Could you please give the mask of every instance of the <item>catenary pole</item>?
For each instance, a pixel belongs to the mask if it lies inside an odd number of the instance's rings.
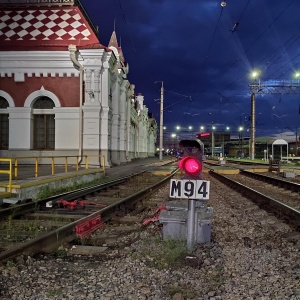
[[[162,80],[161,91],[160,108],[160,135],[159,152],[159,160],[162,160],[163,158],[163,111],[164,93],[164,89],[163,82]]]

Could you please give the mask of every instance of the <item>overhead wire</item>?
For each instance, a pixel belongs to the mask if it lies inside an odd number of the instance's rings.
[[[220,22],[224,7],[222,6],[218,20],[213,33],[211,41],[209,47],[208,52],[206,56],[206,60],[207,59],[209,58],[209,54],[211,50],[213,42],[218,26]],[[248,0],[237,22],[240,22],[251,0]],[[202,66],[202,70],[204,69],[205,63]],[[201,92],[200,95],[204,93],[205,91],[205,90]],[[239,60],[239,59],[240,58],[236,59]],[[236,62],[235,60],[234,64]],[[228,67],[231,68],[231,67],[232,66]]]
[[[218,26],[220,22],[224,7],[225,6],[221,6],[221,10],[215,27],[211,38],[210,41],[207,53],[202,64],[201,70],[203,70],[205,66],[205,64],[206,64],[210,54],[212,46],[215,36]]]
[[[207,54],[205,58],[208,59],[209,57],[209,55],[211,51],[212,46],[214,39],[218,26],[220,22],[224,7],[222,6],[221,5],[221,9],[216,25],[214,29],[214,32],[213,32],[211,40],[209,45]],[[204,68],[204,65],[203,66]]]
[[[129,22],[128,24],[127,19],[126,17],[120,1],[121,0],[115,0],[115,2],[116,6],[120,9],[121,13],[122,16],[124,21],[127,26],[128,27],[129,27]],[[132,36],[128,28],[128,31],[128,32],[131,43],[132,46],[134,51],[136,52],[136,50],[133,40]]]
[[[206,56],[204,57],[204,61],[202,63],[201,69],[201,73],[202,73],[210,55],[211,50],[214,40],[217,30],[218,26],[220,22],[221,18],[224,8],[225,7],[221,5],[221,8],[218,19],[216,24],[211,38],[210,41]],[[200,95],[206,90],[203,90],[203,91],[198,94]],[[200,75],[201,77],[201,74]]]
[[[291,5],[296,0],[291,0],[289,4],[279,13],[267,27],[268,28],[264,29],[252,43],[244,52],[245,55],[257,42],[266,32],[279,18]],[[234,64],[240,60],[239,56],[225,71],[225,73],[230,69],[232,68]],[[233,85],[237,80],[234,80],[234,81],[225,87],[222,91],[223,93],[224,91],[224,90]],[[240,79],[248,73],[246,71],[245,73],[238,77],[238,80]],[[248,4],[247,2],[246,7]],[[281,48],[282,46],[278,47]]]
[[[251,0],[248,0],[248,1],[245,6],[237,22],[241,22],[240,21],[242,18]]]
[[[263,32],[261,32],[251,45],[245,50],[245,53],[247,53],[256,43],[265,33],[280,17],[291,5],[291,4],[296,1],[295,0],[291,0],[289,4],[281,11],[281,13],[275,17],[275,18],[267,27]]]
[[[295,34],[294,34],[290,37],[281,45],[270,53],[265,56],[257,63],[260,64],[261,64],[266,60],[272,55],[274,54],[275,55],[277,51],[278,51],[282,48],[294,38],[295,38],[291,45],[290,45],[285,49],[289,49],[300,37],[300,30],[299,33]],[[225,87],[222,91],[222,93],[227,89],[233,85],[242,78],[249,73],[249,70],[247,70],[236,79]],[[269,64],[268,68],[281,58],[279,56],[270,66]],[[229,68],[225,70],[227,72]]]
[[[289,2],[289,3],[273,20],[268,26],[249,46],[243,53],[247,53],[258,41],[266,32],[286,11],[292,4],[295,0],[293,0]],[[275,56],[277,51],[281,49],[282,49],[285,44],[289,44],[287,48],[285,48],[285,51],[291,47],[300,38],[299,33],[292,35],[283,45],[279,46],[276,50],[271,52],[271,55]],[[229,102],[233,105],[237,107],[240,111],[244,111],[244,110],[219,92],[217,93],[222,96],[225,100]],[[235,83],[246,75],[249,71],[247,71],[241,75],[233,82],[226,86],[226,87],[223,91]],[[269,68],[278,61],[281,57],[280,55],[274,62],[273,60],[271,65],[266,63],[266,68]],[[285,67],[285,65],[283,65],[272,73],[272,74],[277,73],[277,72]],[[239,56],[227,70],[231,68],[234,64],[240,60]],[[266,55],[261,61],[262,62],[269,58],[270,54]],[[300,54],[299,54],[289,61],[289,63],[296,59]],[[246,8],[248,5],[250,0],[246,3]],[[282,76],[282,74],[281,73],[278,77]],[[241,16],[243,15],[244,11],[243,12]]]
[[[227,97],[226,97],[222,94],[219,91],[218,94],[222,96],[222,98],[226,100],[228,102],[238,108],[240,111],[244,112],[246,111],[232,101]],[[288,39],[284,44],[288,43],[288,42],[294,38],[294,40],[288,47],[288,48],[292,46],[299,38],[299,35],[297,38],[297,35],[294,35]],[[297,58],[300,56],[300,54],[297,54],[297,55],[287,62],[287,63],[291,63],[292,62]],[[274,74],[276,74],[279,70],[284,68],[286,66],[282,66],[280,67],[274,71],[271,75]],[[281,74],[276,78],[274,78],[275,80],[277,79],[284,74],[284,72]],[[245,74],[242,74],[238,79],[238,80],[245,76]],[[292,68],[291,66],[288,70]],[[248,115],[249,117],[249,113],[247,113]],[[282,46],[278,47],[281,48]],[[264,57],[263,61],[265,59]]]
[[[299,30],[298,36],[296,36],[295,40],[288,46],[285,48],[285,51],[289,49],[300,37],[300,32]],[[277,56],[277,59],[272,62],[272,63],[265,67],[269,68],[268,69],[278,61],[281,57],[280,55],[278,58]],[[282,46],[278,47],[281,48],[282,48]]]

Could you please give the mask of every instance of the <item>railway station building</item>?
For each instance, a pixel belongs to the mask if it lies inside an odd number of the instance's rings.
[[[81,158],[88,156],[89,165],[97,167],[103,163],[107,166],[125,163],[136,158],[154,156],[157,137],[157,124],[144,102],[144,96],[136,91],[135,85],[128,80],[129,66],[117,41],[116,31],[112,33],[109,45],[105,46],[99,42],[97,28],[93,25],[79,1],[72,0],[0,0],[0,157],[65,156],[77,156]]]

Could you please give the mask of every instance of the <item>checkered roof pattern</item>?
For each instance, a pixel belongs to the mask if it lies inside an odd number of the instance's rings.
[[[15,9],[0,11],[0,43],[27,44],[59,45],[66,45],[73,44],[82,46],[97,43],[99,42],[96,36],[83,16],[80,10],[76,7],[65,7],[57,8],[19,9]]]

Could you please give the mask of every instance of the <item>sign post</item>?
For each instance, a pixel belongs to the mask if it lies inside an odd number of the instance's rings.
[[[183,157],[179,163],[179,167],[184,171],[185,175],[181,180],[175,180],[171,179],[170,186],[170,198],[184,198],[188,199],[187,230],[187,246],[188,250],[192,250],[194,247],[196,238],[195,237],[196,232],[195,223],[198,222],[198,216],[196,219],[196,200],[205,200],[209,199],[209,195],[210,181],[200,180],[200,174],[202,173],[203,165],[204,144],[198,139],[194,140],[180,140],[179,146],[183,152]]]
[[[170,189],[169,196],[172,198],[184,198],[188,199],[188,204],[187,227],[187,247],[189,251],[193,250],[195,243],[195,236],[196,228],[195,228],[198,218],[196,218],[196,201],[201,200],[209,200],[210,185],[210,181],[200,180],[187,179],[179,180],[171,179],[170,184]]]
[[[187,226],[187,247],[189,251],[193,250],[193,249],[195,245],[195,211],[196,213],[195,207],[195,203],[196,201],[192,199],[191,199],[189,200],[188,201],[188,207]]]

